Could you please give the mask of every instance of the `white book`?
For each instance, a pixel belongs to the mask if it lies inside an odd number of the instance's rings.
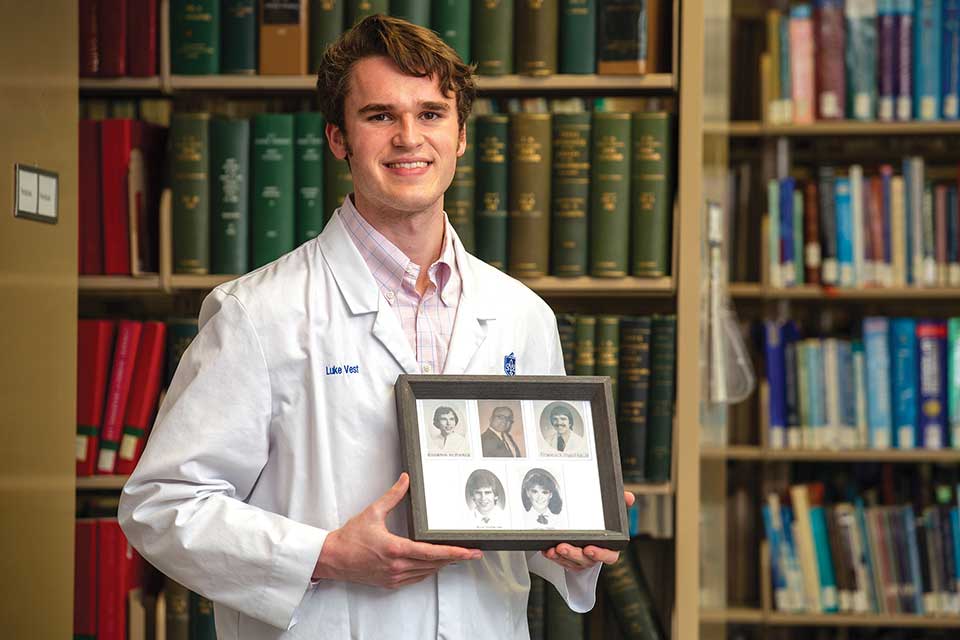
[[[902,176],[893,176],[891,180],[890,226],[891,242],[891,277],[890,286],[906,286],[906,226],[904,180]]]
[[[863,170],[861,165],[855,164],[849,168],[851,210],[852,218],[853,276],[853,282],[846,285],[859,287],[873,280],[873,267],[872,260],[868,266],[864,253],[865,249],[864,236],[865,232],[863,198]]]

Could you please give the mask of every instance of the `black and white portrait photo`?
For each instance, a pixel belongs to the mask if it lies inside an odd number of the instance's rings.
[[[524,510],[523,522],[525,529],[547,529],[564,528],[566,524],[563,499],[559,485],[554,475],[543,468],[533,468],[526,473],[523,479],[521,487],[521,500]]]
[[[487,469],[476,469],[469,475],[464,489],[466,503],[469,514],[469,519],[465,528],[506,528],[508,524],[508,514],[506,510],[506,496],[503,485],[495,473]]]
[[[569,402],[558,401],[549,403],[540,409],[539,418],[540,448],[542,454],[546,456],[587,457],[589,453],[589,446],[582,416],[575,406]]]
[[[427,454],[431,456],[444,456],[465,457],[470,455],[470,447],[467,435],[467,418],[465,401],[459,400],[424,400],[422,408],[423,418],[422,430],[425,436]]]
[[[483,457],[521,458],[526,456],[526,450],[521,405],[519,401],[513,400],[478,400],[478,410],[481,432],[481,442]]]

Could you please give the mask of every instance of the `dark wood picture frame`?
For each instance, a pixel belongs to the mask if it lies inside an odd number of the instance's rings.
[[[409,533],[412,540],[490,550],[544,550],[563,542],[579,546],[594,545],[611,549],[624,549],[629,541],[629,527],[623,493],[623,484],[611,386],[608,378],[595,376],[489,376],[471,375],[451,376],[402,374],[395,383],[397,413],[403,466],[410,476]],[[427,520],[426,491],[423,471],[417,401],[429,399],[546,401],[555,400],[588,401],[591,408],[597,468],[600,486],[604,529],[591,530],[571,529],[536,530],[518,529],[429,529]]]

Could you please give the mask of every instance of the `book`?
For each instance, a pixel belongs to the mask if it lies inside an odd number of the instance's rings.
[[[596,277],[621,277],[627,275],[629,267],[630,233],[630,170],[631,117],[629,113],[606,112],[593,112],[591,137],[590,210],[590,274]]]
[[[619,361],[618,439],[624,482],[643,482],[645,478],[648,401],[650,366],[651,318],[626,316],[620,319],[620,346]]]
[[[250,125],[249,120],[236,118],[213,118],[209,123],[210,165],[210,272],[218,274],[243,274],[248,270],[249,258]]]
[[[97,541],[96,638],[121,639],[126,637],[126,610],[128,577],[127,542],[116,518],[97,518],[96,523]]]
[[[815,87],[814,54],[815,49],[813,19],[810,5],[806,3],[791,6],[789,22],[789,40],[791,68],[791,83],[793,106],[793,122],[797,124],[807,124],[813,122],[815,115],[815,101],[817,97]]]
[[[596,69],[596,58],[597,0],[560,0],[559,15],[559,61],[558,72],[564,74],[593,74]]]
[[[615,315],[599,315],[596,333],[596,358],[595,375],[608,377],[610,381],[614,407],[618,406],[618,391],[619,357],[620,344],[619,340],[620,326],[620,317]]]
[[[844,58],[845,38],[843,0],[817,0],[814,6],[814,45],[816,90],[815,103],[817,119],[844,119],[846,111],[846,92]]]
[[[453,0],[431,0],[430,26],[459,56],[464,62],[469,62],[471,58],[470,4]]]
[[[552,227],[551,272],[558,276],[582,276],[587,273],[588,257],[588,219],[591,164],[590,144],[591,138],[591,114],[587,112],[577,113],[553,113],[552,198]]]
[[[530,589],[528,598],[527,615],[528,630],[530,635],[530,640],[545,640],[545,603],[546,581],[539,576],[530,573]]]
[[[166,602],[165,621],[166,636],[167,640],[191,640],[190,601],[190,592],[185,586],[166,576],[163,588]]]
[[[98,275],[103,273],[103,237],[101,207],[101,183],[100,170],[101,166],[99,122],[82,118],[79,123],[78,203],[79,275]]]
[[[877,0],[878,60],[878,99],[877,108],[879,120],[889,122],[895,120],[895,109],[897,94],[897,64],[898,30],[895,0]]]
[[[123,320],[118,323],[115,348],[113,353],[110,380],[107,388],[106,401],[99,436],[99,448],[96,467],[96,474],[114,474],[117,455],[122,437],[123,423],[129,398],[138,348],[144,324],[139,321]]]
[[[947,320],[948,341],[947,346],[947,411],[950,439],[950,446],[954,449],[960,449],[960,318],[953,317]]]
[[[104,267],[103,273],[107,275],[129,275],[131,271],[129,226],[128,189],[127,180],[133,146],[133,120],[109,118],[100,122],[101,170],[101,204],[103,237]]]
[[[194,75],[215,74],[220,73],[220,0],[170,0],[170,59],[172,74]]]
[[[913,44],[914,0],[894,0],[895,28],[895,45],[896,49],[894,66],[895,74],[894,88],[896,101],[895,106],[897,120],[902,121],[912,120],[913,114]]]
[[[940,66],[941,98],[940,113],[943,119],[954,120],[960,118],[960,0],[942,0],[941,41],[941,55]]]
[[[676,356],[676,315],[653,315],[651,325],[650,356],[650,379],[647,420],[648,424],[646,456],[646,479],[653,483],[669,482],[671,478]]]
[[[321,58],[326,48],[340,36],[344,26],[346,0],[311,0],[308,13],[310,22],[308,33],[309,39],[309,73],[314,74],[319,71]],[[422,0],[419,4],[427,4],[426,0]]]
[[[450,221],[466,250],[470,253],[475,253],[476,242],[475,237],[475,193],[476,187],[475,162],[475,118],[469,118],[465,124],[466,130],[466,144],[464,152],[457,160],[454,178],[444,195],[444,208]]]
[[[673,146],[674,134],[672,115],[666,112],[634,112],[631,117],[631,141],[632,155],[630,168],[631,184],[630,224],[631,228],[631,275],[643,277],[662,277],[670,274],[671,245],[673,222],[674,167]]]
[[[646,13],[646,2],[642,0],[600,0],[597,22],[597,73],[602,75],[641,74],[646,73],[647,52]]]
[[[477,257],[502,270],[507,268],[508,227],[507,204],[509,199],[508,184],[509,171],[506,153],[508,141],[509,117],[505,114],[483,114],[476,117],[475,198],[475,237]]]
[[[294,179],[296,196],[295,213],[294,245],[299,245],[318,236],[323,229],[326,217],[324,194],[324,157],[327,144],[325,134],[325,120],[320,112],[299,112],[294,115]]]
[[[912,449],[920,443],[918,424],[918,396],[917,325],[915,319],[902,317],[890,319],[891,359],[892,405],[895,446],[900,449]]]
[[[209,168],[210,164],[209,113],[178,113],[173,116],[170,128],[173,247],[173,269],[175,273],[198,274],[208,274],[210,269],[210,195]]]
[[[558,51],[558,0],[515,0],[516,11],[515,16],[516,25],[515,62],[517,73],[534,76],[545,76],[557,73]]]
[[[258,268],[278,258],[294,248],[295,205],[294,158],[294,116],[289,114],[261,113],[254,116],[252,126],[251,166],[253,175],[251,195],[251,268]]]
[[[101,54],[100,47],[99,18],[100,4],[99,0],[80,0],[78,4],[79,42],[79,77],[95,77],[99,75]]]
[[[156,410],[165,359],[166,335],[166,326],[163,322],[149,321],[143,323],[130,383],[130,390],[123,421],[123,429],[115,464],[115,473],[127,475],[132,473],[141,454]]]
[[[115,324],[108,320],[80,319],[78,323],[77,371],[77,425],[76,448],[76,476],[92,476],[95,470],[98,447],[98,436],[102,419],[114,340]]]
[[[865,350],[865,361],[869,393],[867,399],[867,414],[869,446],[875,449],[889,449],[893,444],[893,430],[890,406],[890,377],[889,322],[887,318],[879,317],[865,317],[863,321],[863,335]]]
[[[74,585],[73,632],[75,638],[95,638],[97,633],[97,586],[98,582],[97,533],[97,520],[92,518],[78,518],[75,522],[74,556],[75,576]]]
[[[512,113],[510,117],[509,170],[509,231],[508,272],[515,277],[526,278],[547,275],[549,266],[550,228],[549,206],[551,201],[550,182],[550,161],[552,154],[551,113]]]
[[[98,34],[100,50],[99,71],[99,77],[121,77],[127,75],[128,0],[99,0],[98,15]]]
[[[482,75],[502,75],[512,73],[514,68],[514,0],[491,0],[486,2],[473,2],[471,23],[472,31],[471,41],[473,62],[477,64],[477,74]]]
[[[431,4],[430,0],[390,0],[389,13],[392,16],[404,19],[415,24],[429,28],[431,25]]]
[[[914,54],[913,58],[914,70],[914,118],[918,120],[936,120],[940,119],[941,83],[940,79],[942,20],[942,0],[917,0],[914,22]]]
[[[248,75],[257,73],[257,22],[258,18],[256,0],[223,0],[221,10],[221,33],[222,37],[221,50],[220,73]]]
[[[818,188],[820,223],[820,242],[822,266],[821,271],[822,284],[829,286],[839,284],[839,267],[837,255],[838,247],[837,233],[838,223],[838,217],[836,212],[835,173],[833,167],[825,165],[819,167],[817,173],[818,179],[817,184]]]
[[[625,638],[643,638],[647,640],[661,640],[666,637],[657,613],[651,592],[642,568],[635,562],[633,551],[629,548],[620,553],[618,560],[614,564],[603,567],[601,574],[601,579],[605,593],[609,596],[621,632]]]
[[[585,640],[585,618],[584,614],[572,611],[552,583],[547,582],[544,586],[544,629],[546,638],[564,640]]]
[[[259,61],[259,73],[263,75],[305,75],[307,71],[308,47],[307,0],[262,0],[260,4]]]
[[[325,220],[329,220],[335,210],[341,206],[344,200],[353,190],[352,177],[348,163],[343,159],[339,159],[334,156],[328,145],[325,152],[324,165],[324,178]]]
[[[873,120],[876,116],[876,101],[877,97],[876,66],[877,34],[876,22],[877,14],[877,0],[846,0],[845,13],[847,30],[845,58],[847,71],[848,109],[848,117],[857,120]]]
[[[190,640],[216,640],[216,630],[214,622],[214,617],[213,602],[199,594],[192,592],[188,593],[189,609],[189,614]]]
[[[196,318],[186,318],[182,319],[171,319],[167,321],[166,369],[162,389],[170,386],[178,365],[182,356],[198,333],[198,326]]]
[[[919,371],[918,375],[919,435],[917,445],[930,450],[938,450],[947,446],[946,348],[947,328],[945,322],[933,320],[921,320],[916,323],[916,335]]]
[[[596,331],[597,317],[590,315],[577,315],[575,327],[576,347],[576,354],[574,368],[575,375],[595,375],[596,357]]]
[[[387,14],[389,7],[389,0],[345,0],[346,4],[346,27],[351,27],[364,18],[378,13]]]
[[[126,75],[133,77],[150,77],[158,75],[158,0],[133,0],[128,2],[127,11],[126,42],[127,51],[126,56],[127,64]]]

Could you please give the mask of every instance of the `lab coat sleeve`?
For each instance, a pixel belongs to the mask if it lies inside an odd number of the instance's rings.
[[[200,312],[200,332],[185,353],[158,415],[143,456],[124,488],[119,508],[120,523],[131,544],[163,573],[211,599],[278,628],[287,629],[305,593],[327,532],[245,503],[269,456],[272,393],[265,358],[257,333],[239,299],[216,289],[206,298]]]

